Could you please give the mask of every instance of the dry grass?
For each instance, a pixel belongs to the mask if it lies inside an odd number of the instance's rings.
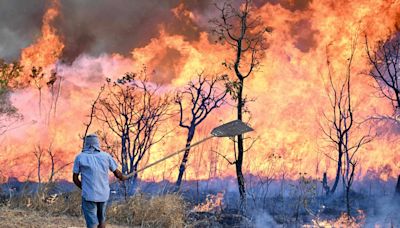
[[[157,196],[150,196],[142,194],[137,194],[126,201],[118,202],[109,205],[107,213],[108,222],[122,225],[146,227],[183,227],[185,224],[186,208],[184,201],[180,196],[173,194]],[[18,217],[17,221],[21,220],[22,223],[25,219],[23,215],[32,216],[42,221],[44,216],[48,220],[47,216],[54,218],[58,218],[62,221],[63,216],[73,216],[68,218],[72,221],[76,221],[79,217],[79,222],[69,224],[75,226],[74,224],[84,224],[81,209],[81,199],[80,190],[75,192],[64,194],[53,199],[45,194],[34,196],[27,196],[13,199],[9,201],[7,209],[8,211],[16,214],[11,214],[10,220],[13,220],[13,216]],[[52,226],[52,223],[48,223],[49,226],[30,226],[33,227],[65,227],[63,226]],[[25,226],[7,226],[10,227],[27,227]]]
[[[5,207],[0,207],[0,227],[5,228],[19,228],[23,227],[30,228],[64,228],[80,227],[85,228],[85,223],[83,218],[72,217],[68,216],[58,216],[46,215],[42,213],[30,210],[12,209]],[[127,226],[122,226],[110,224],[106,227],[113,228],[123,228]]]
[[[185,214],[186,209],[184,201],[180,196],[171,194],[167,195],[152,197],[140,194],[137,194],[126,202],[122,202],[110,206],[108,212],[108,216],[111,220],[109,221],[117,222],[132,226],[151,227],[183,227],[185,224]]]
[[[30,210],[12,209],[5,207],[0,207],[0,219],[1,227],[9,228],[30,227],[34,228],[45,227],[74,227],[72,226],[79,227],[83,227],[84,223],[83,219],[79,218],[73,218],[65,216],[46,216],[40,213]]]
[[[74,191],[74,192],[62,195],[54,199],[54,200],[50,197],[44,194],[40,194],[35,196],[27,196],[15,198],[10,200],[9,204],[10,208],[28,209],[36,211],[49,213],[53,215],[63,215],[78,216],[82,215],[81,208],[81,193],[78,191]]]

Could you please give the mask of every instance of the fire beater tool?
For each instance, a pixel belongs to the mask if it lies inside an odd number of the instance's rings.
[[[211,131],[211,135],[199,141],[194,143],[187,147],[174,152],[167,156],[148,165],[144,167],[139,169],[135,172],[133,172],[127,175],[127,177],[131,177],[140,172],[168,159],[185,151],[190,148],[194,147],[212,138],[217,137],[232,137],[246,133],[255,130],[253,129],[243,122],[239,120],[235,120],[230,122],[229,122],[219,126],[215,128]]]

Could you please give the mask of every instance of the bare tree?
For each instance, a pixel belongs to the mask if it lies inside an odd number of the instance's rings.
[[[264,34],[271,30],[263,26],[262,21],[260,17],[256,17],[252,14],[253,10],[251,0],[245,0],[241,6],[236,9],[230,2],[225,2],[221,5],[215,5],[220,14],[219,18],[211,20],[213,27],[213,33],[217,35],[220,41],[230,46],[234,49],[234,57],[232,61],[228,61],[223,63],[229,70],[233,70],[236,76],[236,80],[232,81],[228,87],[229,92],[237,103],[237,119],[243,120],[243,114],[246,108],[246,98],[243,92],[245,79],[249,77],[260,65],[260,61],[264,54],[266,48]],[[245,182],[242,169],[244,150],[244,140],[242,135],[239,135],[236,142],[237,146],[237,154],[235,164],[239,190],[242,206],[246,199]]]
[[[344,77],[334,75],[334,70],[332,69],[327,46],[327,61],[329,81],[329,86],[330,88],[328,93],[330,108],[330,114],[323,113],[325,120],[325,126],[321,127],[324,134],[332,146],[336,154],[337,155],[333,157],[327,154],[325,155],[337,163],[335,179],[333,185],[328,192],[332,195],[336,190],[341,177],[342,177],[346,193],[346,203],[348,215],[350,219],[350,191],[354,180],[354,176],[357,163],[356,154],[362,146],[370,142],[373,138],[370,133],[370,128],[367,134],[359,137],[361,124],[355,121],[355,111],[352,99],[351,81],[352,71],[352,63],[354,58],[354,54],[356,50],[357,37],[356,36],[352,38],[351,46],[351,50],[346,67],[346,71]],[[335,78],[339,82],[335,84]],[[329,186],[323,186],[326,188]]]
[[[56,116],[57,110],[57,108],[58,100],[61,94],[62,83],[64,79],[62,76],[58,76],[58,81],[57,92],[55,96],[54,103],[54,107],[53,116]]]
[[[51,96],[50,105],[48,112],[47,121],[49,125],[51,118],[51,117],[55,117],[56,115],[57,104],[59,96],[60,96],[61,90],[62,77],[57,74],[57,70],[55,69],[54,69],[50,72],[50,76],[48,79],[46,83],[47,86]],[[58,84],[57,82],[58,80]]]
[[[141,161],[154,144],[158,143],[165,135],[156,137],[156,133],[158,132],[160,123],[167,118],[169,110],[170,99],[166,96],[162,96],[158,95],[158,89],[151,86],[147,80],[145,72],[140,75],[130,73],[115,82],[111,82],[111,80],[107,78],[107,84],[104,92],[98,102],[95,109],[95,118],[101,122],[105,123],[112,132],[119,137],[121,147],[120,158],[119,160],[122,166],[122,172],[126,174],[131,173],[136,171]],[[138,176],[136,175],[130,180],[134,181]]]
[[[226,80],[227,76],[214,77],[207,79],[202,73],[198,75],[196,82],[190,81],[185,89],[177,94],[174,101],[179,105],[180,115],[179,126],[183,128],[187,129],[186,148],[180,165],[178,177],[176,183],[178,190],[181,185],[182,180],[186,167],[190,150],[191,143],[196,131],[196,129],[207,117],[214,109],[218,108],[225,103],[225,99],[227,92],[224,87],[222,90],[218,89],[218,84]],[[187,107],[185,108],[182,101],[186,96],[190,102]],[[191,111],[187,113],[188,117],[184,119],[185,111],[187,108]]]
[[[41,175],[41,174],[43,159],[43,157],[45,153],[45,151],[43,147],[39,145],[35,146],[33,153],[36,159],[37,163],[37,176],[39,185],[39,189],[42,182]]]
[[[395,115],[399,115],[400,103],[400,37],[397,33],[393,38],[389,37],[385,40],[378,42],[375,50],[371,50],[368,41],[367,36],[365,36],[366,51],[370,62],[373,67],[369,73],[369,75],[376,80],[377,88],[383,96],[390,101],[393,107],[393,111]]]
[[[258,205],[262,208],[266,208],[268,203],[268,196],[270,188],[272,182],[276,180],[278,176],[278,168],[277,164],[282,157],[274,153],[271,153],[266,155],[264,159],[265,161],[263,166],[261,170],[253,175],[250,175],[250,179],[248,185],[248,192],[254,203],[254,205]]]
[[[376,87],[382,96],[391,102],[393,109],[393,116],[380,116],[376,118],[378,121],[383,120],[391,120],[399,124],[400,118],[400,33],[396,33],[394,36],[390,36],[385,39],[378,42],[375,49],[372,51],[365,34],[365,42],[367,54],[372,67],[368,74],[376,81]],[[397,184],[395,190],[396,194],[400,194],[400,175],[399,175]]]
[[[114,139],[116,138],[112,136],[113,133],[108,131],[108,127],[106,126],[102,126],[107,129],[100,130],[98,131],[99,135],[99,139],[101,140],[104,150],[108,152],[113,157],[117,160],[118,163],[122,164],[120,157],[121,148],[121,144],[118,139]]]
[[[39,110],[39,115],[41,116],[42,98],[42,94],[43,82],[45,74],[43,72],[43,68],[41,67],[34,67],[36,66],[32,67],[30,76],[33,81],[34,85],[38,90],[39,94],[38,106]]]
[[[48,183],[52,183],[54,180],[57,174],[59,173],[72,163],[73,162],[63,162],[62,159],[59,158],[59,152],[55,151],[53,147],[53,143],[51,142],[48,148],[46,149],[48,157],[50,158],[50,172],[48,180]]]
[[[42,194],[42,197],[47,194],[49,190],[56,188],[56,183],[54,182],[57,175],[61,172],[67,167],[73,163],[71,162],[66,162],[61,159],[60,155],[60,151],[53,148],[53,143],[51,140],[49,144],[44,146],[40,144],[38,144],[34,147],[33,154],[35,158],[36,162],[36,168],[32,170],[36,172],[38,182],[37,191],[37,195]]]
[[[89,119],[88,123],[84,123],[85,127],[85,130],[83,136],[80,137],[83,139],[83,143],[82,148],[83,148],[85,143],[85,139],[87,135],[91,125],[95,116],[95,108],[97,103],[98,103],[102,93],[103,93],[105,86],[101,86],[100,90],[97,96],[91,105],[90,113],[89,115]]]

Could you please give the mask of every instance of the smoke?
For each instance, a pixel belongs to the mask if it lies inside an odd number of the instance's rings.
[[[398,215],[400,208],[400,198],[395,196],[396,197],[390,196],[382,196],[384,197],[379,197],[371,201],[371,206],[370,204],[371,210],[367,215],[365,223],[365,227],[398,227],[400,224],[400,218]]]
[[[42,18],[45,11],[45,0],[32,1],[28,0],[16,1],[6,1],[4,0],[0,2],[0,58],[3,58],[9,61],[17,60],[20,54],[22,48],[24,48],[33,42],[36,37],[40,35],[40,30]]]
[[[265,210],[255,210],[251,213],[254,219],[254,226],[255,228],[272,227],[277,227],[278,225],[275,221],[273,217]]]
[[[319,31],[312,29],[310,20],[302,19],[298,21],[297,21],[293,24],[291,26],[290,32],[294,39],[294,44],[296,48],[303,52],[309,52],[310,49],[317,46],[317,42],[316,37]]]
[[[143,1],[136,0],[132,1],[126,0],[111,1],[101,0],[92,0],[86,1],[72,0],[62,2],[61,15],[55,25],[64,39],[66,47],[62,57],[66,61],[71,62],[82,53],[97,55],[104,53],[114,53],[127,54],[134,48],[144,46],[150,39],[158,34],[159,26],[164,25],[172,33],[185,36],[189,40],[199,39],[199,32],[205,28],[199,28],[195,22],[176,17],[172,10],[180,4],[180,0],[168,0],[160,2],[155,0]],[[16,60],[19,56],[21,49],[32,43],[40,33],[41,20],[47,4],[45,0],[38,1],[0,1],[0,37],[2,41],[0,45],[0,56],[9,60]],[[210,1],[191,1],[184,6],[189,10],[200,14],[211,6]]]
[[[208,20],[215,16],[214,1],[210,0],[203,1],[197,0],[186,1],[174,0],[159,1],[155,0],[142,1],[136,0],[119,0],[115,1],[99,0],[88,0],[83,2],[78,0],[71,0],[61,2],[61,15],[54,24],[62,37],[65,45],[61,59],[70,63],[82,53],[97,56],[104,53],[117,53],[128,56],[132,49],[145,46],[151,38],[157,37],[161,25],[172,34],[181,35],[188,41],[198,40],[201,32],[208,30]],[[21,49],[32,43],[40,34],[41,21],[48,2],[44,0],[34,1],[0,1],[0,10],[0,57],[10,61],[18,59]],[[300,28],[311,32],[301,32],[301,34],[309,33],[299,38],[296,46],[303,51],[307,51],[313,40],[313,32],[309,28],[309,23],[300,20],[292,29],[294,33],[299,33]],[[307,10],[310,4],[308,0],[295,1],[279,0],[270,0],[270,4],[279,4],[284,8],[292,11]],[[267,2],[263,1],[254,1],[256,7],[261,7]]]
[[[65,38],[66,47],[63,57],[66,61],[71,61],[82,53],[87,53],[93,55],[98,55],[102,53],[113,53],[128,54],[131,49],[145,45],[149,39],[157,35],[161,23],[171,24],[174,18],[170,10],[178,5],[176,1],[163,1],[161,4],[157,1],[127,1],[123,0],[115,1],[85,1],[83,5],[82,2],[77,0],[64,2],[61,9],[63,16],[56,25],[60,30]]]
[[[269,0],[268,2],[274,5],[280,4],[278,5],[280,5],[284,8],[289,10],[293,12],[297,11],[301,11],[306,10],[308,9],[312,1],[313,0]],[[266,3],[265,2],[264,0],[256,0],[253,2],[257,5],[255,6],[261,6]]]

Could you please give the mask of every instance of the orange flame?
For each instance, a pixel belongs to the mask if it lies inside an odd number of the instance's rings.
[[[61,39],[57,33],[57,30],[51,25],[55,19],[59,16],[60,12],[59,11],[60,4],[58,0],[52,0],[50,6],[45,13],[42,20],[41,36],[37,39],[35,43],[24,49],[21,54],[21,62],[24,67],[29,71],[31,67],[35,66],[46,67],[52,64],[56,63],[62,52],[64,45],[61,40]]]
[[[208,195],[205,202],[194,207],[193,210],[195,212],[201,212],[220,213],[222,210],[224,205],[223,202],[224,194],[222,193],[218,193],[215,195]]]
[[[334,162],[323,154],[333,154],[333,150],[325,145],[319,125],[323,111],[328,111],[329,106],[326,94],[326,50],[328,46],[333,69],[339,74],[344,72],[352,37],[357,34],[359,38],[353,66],[354,101],[357,106],[356,116],[361,119],[377,114],[391,114],[391,107],[389,103],[375,96],[374,81],[361,73],[371,70],[364,51],[363,34],[367,34],[371,44],[385,38],[398,28],[400,3],[396,1],[367,0],[347,1],[310,1],[308,8],[304,10],[290,10],[279,4],[266,3],[254,12],[267,25],[273,28],[273,33],[266,35],[269,45],[259,71],[250,77],[245,86],[245,93],[256,101],[248,103],[252,118],[252,126],[257,130],[248,136],[258,137],[251,150],[244,155],[244,172],[265,176],[297,178],[299,172],[306,172],[316,178],[320,178],[323,172],[328,172],[328,176],[333,177],[335,171]],[[142,64],[155,71],[152,80],[166,84],[173,89],[182,87],[196,74],[204,70],[208,74],[231,73],[221,63],[232,58],[234,52],[228,47],[215,42],[209,34],[202,32],[198,40],[188,41],[184,36],[174,34],[161,24],[159,35],[149,40],[147,45],[132,50],[132,57],[125,57],[117,53],[95,57],[83,54],[70,65],[59,64],[60,75],[64,78],[56,116],[52,122],[58,124],[43,125],[45,116],[40,117],[35,104],[38,97],[33,87],[14,92],[13,99],[16,106],[28,121],[35,120],[37,124],[20,127],[7,135],[1,144],[0,163],[4,164],[6,176],[27,177],[35,168],[32,152],[33,146],[39,143],[46,144],[53,142],[54,149],[59,151],[59,160],[70,163],[80,148],[81,142],[79,136],[92,102],[104,80],[105,76],[115,78],[128,71],[137,71]],[[235,176],[234,166],[229,165],[226,160],[234,160],[232,143],[227,139],[215,139],[210,143],[192,149],[185,176],[187,180]],[[360,179],[371,173],[377,173],[378,178],[387,179],[396,177],[400,171],[400,157],[397,152],[400,148],[394,140],[397,136],[380,136],[360,151],[358,174]],[[22,51],[21,61],[27,71],[33,66],[49,67],[60,59],[64,45],[52,23],[59,14],[59,1],[53,1],[43,17],[42,35],[36,42]],[[161,143],[157,144],[145,160],[149,163],[185,146],[185,131],[176,127],[177,119],[170,119],[162,128],[175,130]],[[140,178],[158,181],[165,179],[172,181],[176,179],[180,157],[176,157],[142,173]],[[208,135],[212,128],[228,120],[235,119],[235,111],[227,105],[209,117],[196,132],[196,140]],[[202,16],[187,10],[183,3],[173,10],[175,16],[185,18],[189,21],[197,21]],[[50,93],[43,92],[43,107],[51,101]],[[70,168],[59,177],[70,179]],[[103,129],[102,125],[94,124],[92,130]],[[48,162],[43,173],[48,172]]]
[[[338,219],[334,220],[326,220],[318,221],[318,219],[312,219],[313,225],[304,225],[302,226],[306,228],[317,227],[322,227],[331,228],[340,227],[359,228],[364,227],[365,221],[365,214],[362,210],[358,210],[358,215],[356,219],[351,218],[350,220],[346,213],[343,213]]]

